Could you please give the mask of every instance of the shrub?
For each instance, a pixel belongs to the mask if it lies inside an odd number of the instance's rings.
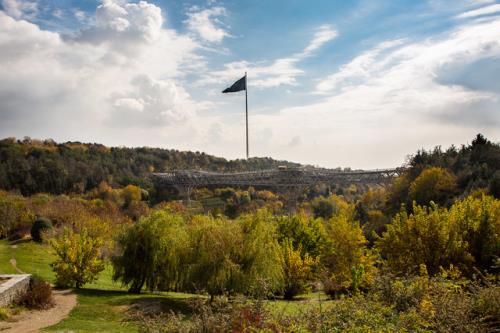
[[[83,228],[78,235],[70,229],[65,229],[63,235],[58,238],[51,241],[51,245],[56,253],[57,258],[51,265],[56,275],[56,285],[63,287],[72,287],[81,288],[84,284],[92,282],[97,279],[99,273],[104,270],[104,264],[100,258],[100,250],[104,243],[103,239],[97,236],[90,236],[87,229]]]
[[[21,196],[9,194],[0,190],[0,238],[10,237],[12,231],[22,227],[32,225],[34,218],[33,212],[28,208],[26,200]]]
[[[4,307],[0,307],[0,321],[6,321],[11,317],[11,313],[9,309]]]
[[[49,283],[37,277],[33,277],[30,282],[29,290],[24,294],[21,295],[16,303],[27,308],[32,309],[47,309],[53,307],[55,304],[52,294],[52,289]]]
[[[326,222],[328,245],[321,258],[322,263],[326,270],[325,274],[324,283],[325,292],[331,296],[337,293],[360,288],[365,289],[371,285],[375,270],[374,265],[375,259],[370,250],[366,248],[366,241],[361,228],[357,222],[349,219],[348,217],[342,215],[334,217]]]
[[[283,260],[284,282],[284,299],[291,299],[300,293],[304,293],[309,289],[307,284],[311,279],[313,275],[313,268],[317,265],[318,260],[309,256],[306,252],[302,258],[301,251],[302,253],[300,246],[296,251],[293,247],[291,241],[286,241],[282,244]]]
[[[20,240],[30,235],[32,227],[31,225],[21,225],[11,230],[8,239],[10,240],[8,241],[13,241]]]
[[[49,219],[41,217],[36,219],[31,228],[31,236],[34,241],[38,242],[42,242],[42,233],[52,228],[52,223]]]
[[[489,269],[493,266],[495,257],[500,253],[500,200],[484,195],[477,197],[470,195],[464,199],[455,203],[449,210],[449,215],[457,234],[461,236],[464,242],[466,242],[468,251],[474,258],[474,264],[484,269]]]
[[[469,263],[474,260],[467,251],[467,245],[455,231],[447,210],[432,203],[430,208],[414,205],[412,214],[408,215],[406,211],[402,211],[393,218],[393,222],[387,226],[387,230],[380,239],[376,240],[376,245],[394,272],[403,274],[416,272],[421,264],[425,265],[431,275],[438,273],[441,267],[447,268],[452,264],[459,267]]]
[[[313,257],[319,256],[322,251],[325,244],[325,232],[322,220],[309,217],[304,214],[295,214],[297,215],[285,216],[281,216],[275,219],[277,230],[277,236],[280,243],[290,242],[294,249],[301,248],[301,254],[303,257],[306,253]]]
[[[322,197],[320,197],[312,201],[312,206],[313,212],[315,217],[320,217],[324,219],[328,219],[332,217],[334,213],[334,206],[332,202],[326,198]]]
[[[469,197],[457,202],[448,210],[432,203],[430,208],[414,205],[413,213],[409,215],[404,211],[396,215],[381,238],[376,241],[376,246],[387,260],[387,264],[392,268],[394,272],[405,274],[415,272],[421,264],[425,264],[431,275],[439,273],[441,267],[447,268],[451,265],[458,267],[465,273],[472,273],[472,265],[478,265],[484,269],[488,269],[493,263],[494,257],[500,250],[500,201],[492,197],[483,195],[479,198]]]
[[[455,195],[457,190],[456,177],[449,171],[445,169],[437,167],[432,167],[422,171],[418,177],[411,183],[409,190],[409,195],[410,199],[415,201],[420,205],[427,205],[432,201],[439,204],[445,204],[449,199]]]

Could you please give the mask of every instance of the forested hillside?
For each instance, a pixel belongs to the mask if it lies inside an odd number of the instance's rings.
[[[256,158],[232,160],[228,160],[198,152],[184,152],[176,150],[144,147],[140,148],[108,147],[100,144],[75,142],[57,143],[52,140],[41,141],[27,138],[20,140],[13,138],[0,139],[0,188],[7,190],[18,190],[24,195],[29,195],[40,192],[53,194],[74,193],[83,193],[98,186],[103,180],[115,188],[131,184],[138,185],[149,190],[152,186],[147,175],[152,172],[162,172],[175,169],[200,169],[214,171],[239,171],[272,168],[281,165],[293,166],[298,164],[266,158]]]

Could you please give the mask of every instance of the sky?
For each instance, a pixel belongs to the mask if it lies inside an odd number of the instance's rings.
[[[0,138],[29,136],[33,138],[102,143],[113,146],[146,146],[199,151],[232,159],[245,157],[245,91],[222,95],[223,90],[248,72],[250,156],[269,157],[325,167],[346,167],[370,169],[402,166],[410,154],[439,145],[443,147],[470,143],[478,132],[495,142],[500,140],[500,0],[326,0],[322,1],[236,0],[181,1],[167,0],[130,1],[122,0],[0,0]]]

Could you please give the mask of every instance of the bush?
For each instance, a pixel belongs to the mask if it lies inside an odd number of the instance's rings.
[[[81,288],[84,284],[92,282],[97,279],[99,273],[104,270],[104,263],[100,260],[101,248],[104,243],[102,238],[95,236],[90,236],[88,231],[84,228],[78,234],[69,229],[65,229],[63,235],[58,238],[50,242],[58,257],[51,265],[56,275],[56,285],[63,287],[72,287]]]
[[[0,307],[0,321],[6,321],[11,317],[11,313],[9,309],[4,307]]]
[[[326,198],[322,197],[318,197],[320,198],[315,199],[311,204],[313,211],[315,217],[320,217],[324,219],[328,219],[332,217],[334,213],[334,206],[332,202]]]
[[[31,231],[31,236],[34,241],[38,242],[42,242],[43,238],[42,233],[52,228],[52,223],[49,219],[41,217],[36,219],[32,226]]]
[[[47,309],[53,307],[55,304],[52,294],[52,289],[49,283],[37,277],[33,277],[30,282],[29,290],[24,294],[20,296],[16,303],[29,309]]]
[[[25,226],[31,226],[34,220],[34,213],[28,208],[26,200],[21,196],[9,194],[0,190],[0,238],[10,237],[12,231]]]
[[[374,265],[375,259],[370,250],[366,248],[367,241],[359,224],[344,215],[334,217],[326,222],[327,238],[329,243],[321,258],[322,263],[326,270],[326,275],[323,282],[326,293],[332,296],[339,292],[345,292],[349,290],[357,291],[359,288],[364,289],[368,288],[372,282],[375,269]]]
[[[317,258],[310,257],[307,252],[302,258],[301,251],[301,247],[294,249],[291,242],[289,240],[282,244],[284,280],[284,298],[290,300],[298,294],[308,291],[308,283],[312,278],[313,274],[313,270],[318,263]]]
[[[414,205],[412,214],[402,211],[394,217],[393,222],[387,226],[387,230],[375,244],[394,272],[403,274],[414,273],[421,264],[425,264],[430,274],[434,275],[440,272],[441,267],[447,268],[451,265],[458,267],[465,273],[473,274],[473,265],[486,269],[493,265],[493,260],[500,250],[500,201],[490,196],[484,196],[477,198],[470,196],[457,202],[448,210],[432,203],[430,208]]]
[[[409,190],[409,195],[410,199],[415,201],[420,205],[428,205],[431,201],[443,205],[456,194],[457,190],[456,177],[449,171],[445,169],[437,167],[432,167],[422,171],[420,175],[411,183]]]
[[[31,225],[21,225],[11,230],[8,239],[9,241],[13,241],[20,240],[30,235],[32,227]]]

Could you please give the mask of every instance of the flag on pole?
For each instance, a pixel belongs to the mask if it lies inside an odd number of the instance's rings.
[[[249,156],[249,146],[248,125],[248,99],[247,78],[247,74],[245,71],[245,76],[238,80],[229,87],[222,91],[222,93],[227,93],[236,92],[240,91],[245,90],[245,105],[246,131],[246,157],[248,160]]]
[[[222,91],[222,93],[238,92],[239,91],[246,90],[246,74],[245,76],[238,80],[229,87]]]

